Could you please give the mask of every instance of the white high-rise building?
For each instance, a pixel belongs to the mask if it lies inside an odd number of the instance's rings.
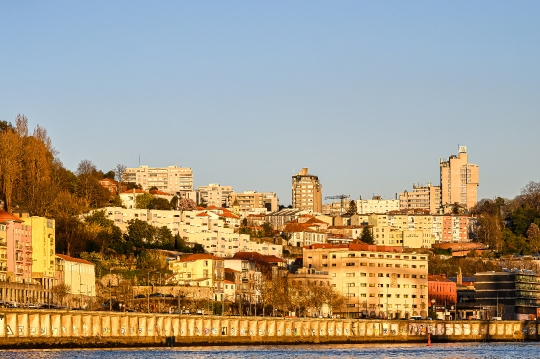
[[[126,168],[124,179],[125,182],[133,182],[141,185],[143,190],[148,190],[153,187],[155,187],[159,190],[170,193],[184,192],[193,192],[193,172],[191,168],[184,167],[180,167],[176,166],[160,167],[155,167],[141,166],[137,168]]]

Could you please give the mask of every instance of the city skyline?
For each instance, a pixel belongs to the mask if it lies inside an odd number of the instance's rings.
[[[74,171],[81,160],[89,159],[105,172],[120,163],[133,168],[140,164],[155,167],[174,165],[193,168],[195,188],[215,182],[238,191],[277,192],[281,204],[290,205],[290,177],[305,166],[321,180],[325,196],[347,194],[354,199],[380,195],[388,199],[405,190],[412,190],[412,183],[439,183],[439,161],[457,153],[458,145],[467,145],[471,162],[481,167],[478,199],[498,197],[514,198],[529,181],[538,181],[540,170],[529,160],[540,148],[535,136],[540,126],[540,110],[539,29],[536,19],[540,6],[535,2],[492,2],[439,4],[427,3],[309,2],[258,4],[231,2],[154,4],[125,2],[67,3],[0,3],[0,38],[5,47],[0,57],[3,104],[0,108],[0,120],[13,122],[18,112],[27,115],[31,128],[38,124],[46,128],[66,167]]]

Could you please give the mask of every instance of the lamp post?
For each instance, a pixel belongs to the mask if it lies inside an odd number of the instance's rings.
[[[149,290],[147,290],[147,308],[147,312],[150,313],[150,301],[149,299],[150,293],[148,293]],[[147,286],[149,286],[149,275],[150,273],[156,271],[154,270],[150,271],[148,271],[147,274]]]
[[[435,305],[436,301],[433,297],[431,300],[431,309],[434,314],[435,312],[435,316],[437,316],[436,308]],[[434,319],[438,319],[436,318],[431,318]]]
[[[81,288],[82,286],[86,286],[87,287],[86,292],[88,292],[88,286],[89,285],[80,283],[79,288],[79,308],[82,308],[82,293]]]

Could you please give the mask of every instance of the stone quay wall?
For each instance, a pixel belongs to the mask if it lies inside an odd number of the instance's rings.
[[[211,316],[102,312],[26,310],[6,309],[0,311],[0,348],[127,347],[162,346],[276,344],[343,343],[380,343],[427,342],[429,334],[433,342],[474,341],[515,341],[538,340],[538,323],[534,321],[525,322],[515,321],[430,321],[330,319],[304,318],[241,317]]]

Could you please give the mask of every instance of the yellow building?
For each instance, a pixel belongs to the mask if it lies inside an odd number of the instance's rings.
[[[26,225],[32,226],[32,278],[40,282],[40,284],[47,288],[54,286],[55,268],[55,220],[36,216],[29,217],[28,215],[23,213],[20,217]]]
[[[445,208],[445,212],[450,211],[453,204],[457,203],[467,210],[476,205],[477,201],[477,188],[479,184],[479,169],[477,165],[468,163],[468,155],[466,150],[466,146],[460,146],[458,156],[453,155],[446,161],[440,159],[440,173],[441,195],[441,207]]]
[[[223,285],[224,277],[224,264],[223,259],[210,254],[191,254],[178,257],[174,260],[169,261],[169,268],[173,273],[169,281],[179,285],[184,285],[205,287],[214,288],[215,300],[224,300],[224,289]]]
[[[303,168],[300,172],[292,176],[292,207],[296,209],[307,210],[317,213],[322,213],[322,186],[317,176],[308,174],[308,168]]]

